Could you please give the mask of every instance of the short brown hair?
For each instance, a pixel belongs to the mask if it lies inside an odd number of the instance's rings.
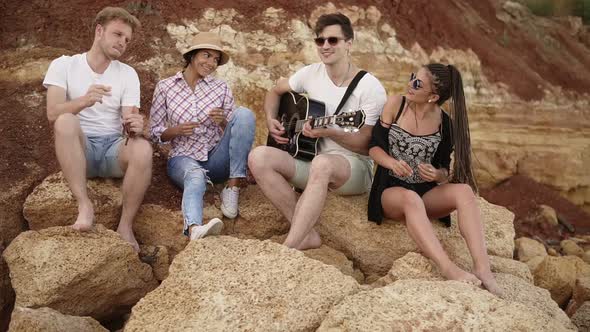
[[[141,27],[140,21],[134,16],[124,9],[119,7],[104,7],[96,16],[94,22],[95,27],[99,24],[103,26],[114,20],[120,20],[127,24],[131,27],[133,32]]]
[[[314,31],[317,37],[327,26],[336,25],[340,25],[341,29],[346,40],[354,39],[354,34],[351,22],[349,18],[343,14],[338,12],[339,13],[325,14],[320,16],[316,22]]]

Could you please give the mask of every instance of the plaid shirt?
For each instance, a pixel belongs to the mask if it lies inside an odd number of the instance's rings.
[[[228,123],[233,114],[234,100],[231,90],[225,82],[214,77],[208,76],[198,81],[193,92],[183,77],[183,73],[179,71],[176,75],[160,81],[156,86],[150,114],[150,137],[155,142],[161,142],[160,137],[167,128],[177,126],[186,122],[199,122],[200,126],[194,129],[194,134],[190,136],[177,136],[170,141],[172,146],[169,158],[177,156],[187,156],[199,161],[208,161],[208,152],[215,147],[222,137],[223,131],[207,114],[214,108],[223,108]]]

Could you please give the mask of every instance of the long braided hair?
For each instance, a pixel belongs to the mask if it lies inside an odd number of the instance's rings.
[[[433,63],[425,66],[431,74],[434,90],[439,96],[437,103],[440,107],[445,102],[451,98],[450,107],[450,116],[452,120],[451,134],[455,147],[455,153],[450,182],[455,183],[464,183],[469,185],[475,193],[477,191],[477,186],[473,172],[471,161],[471,149],[470,134],[467,111],[461,75],[457,68],[451,65],[445,65],[438,63]]]

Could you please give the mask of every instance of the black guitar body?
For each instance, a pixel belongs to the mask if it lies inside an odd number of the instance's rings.
[[[285,144],[279,144],[269,135],[266,145],[278,148],[287,152],[292,156],[301,160],[310,161],[316,156],[318,147],[319,138],[310,138],[305,136],[300,132],[296,132],[296,127],[297,121],[307,119],[311,117],[316,118],[326,116],[325,104],[321,102],[313,100],[294,92],[287,92],[281,96],[278,118],[281,123],[285,128],[286,133],[282,136],[289,138],[289,143]]]

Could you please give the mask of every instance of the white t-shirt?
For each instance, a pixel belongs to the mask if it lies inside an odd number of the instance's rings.
[[[121,106],[134,106],[140,108],[140,85],[138,75],[132,67],[118,61],[112,61],[103,74],[96,74],[87,63],[86,53],[69,56],[62,56],[52,61],[46,74],[43,84],[46,88],[51,85],[58,86],[66,90],[66,100],[72,100],[85,95],[90,85],[95,84],[111,86],[110,96],[104,96],[101,103],[96,103],[92,106],[84,109],[78,113],[82,131],[88,136],[100,136],[122,133]]]
[[[302,68],[290,77],[289,84],[292,90],[298,93],[306,93],[309,98],[325,103],[326,109],[326,115],[333,115],[347,89],[347,86],[340,87],[336,86],[329,77],[323,63],[315,63]],[[378,121],[386,100],[386,91],[378,79],[368,72],[359,82],[340,112],[356,111],[362,109],[366,114],[365,124],[372,126]],[[341,146],[329,138],[324,138],[320,140],[320,153],[335,153],[359,156],[364,159],[369,159],[369,157],[359,155]]]

